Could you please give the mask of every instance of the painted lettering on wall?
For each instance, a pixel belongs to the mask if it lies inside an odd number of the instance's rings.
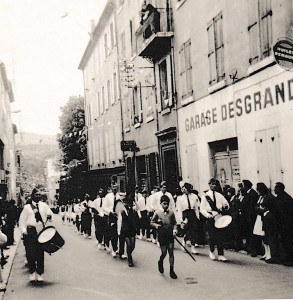
[[[255,112],[284,103],[287,101],[293,101],[293,79],[271,86],[267,87],[260,91],[257,91],[251,94],[244,95],[243,97],[236,98],[235,101],[231,101],[222,105],[219,107],[215,107],[194,115],[185,119],[185,128],[186,132],[194,130],[214,124],[220,121],[224,121],[229,119],[233,119],[235,116],[238,117]]]

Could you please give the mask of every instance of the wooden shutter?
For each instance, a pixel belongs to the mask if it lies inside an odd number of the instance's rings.
[[[271,0],[261,0],[263,1],[259,1],[260,23],[260,50],[262,58],[268,57],[269,56],[271,51],[272,37],[272,21],[271,19],[272,15],[271,4]]]
[[[208,24],[207,28],[208,38],[208,58],[209,62],[210,78],[209,84],[212,85],[215,83],[216,83],[216,67],[215,48],[215,36],[214,31],[213,20],[211,20]]]
[[[185,45],[185,55],[186,73],[186,84],[187,90],[186,88],[187,94],[191,94],[192,92],[192,71],[191,54],[191,41],[189,40]]]
[[[248,0],[249,25],[248,28],[250,44],[250,56],[249,61],[250,65],[252,65],[256,63],[260,60],[259,50],[260,46],[259,41],[259,9],[258,0]]]
[[[186,82],[186,72],[185,74],[186,69],[185,66],[186,66],[185,62],[184,45],[183,43],[179,51],[180,64],[180,68],[181,86],[181,91],[182,99],[187,94],[186,89],[187,91]]]
[[[223,33],[223,24],[222,13],[219,13],[214,20],[215,43],[216,66],[217,78],[217,82],[218,82],[224,79],[225,75],[224,70],[224,52]]]

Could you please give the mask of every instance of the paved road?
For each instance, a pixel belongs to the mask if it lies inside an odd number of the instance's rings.
[[[167,273],[162,276],[157,272],[157,262],[160,252],[157,246],[145,241],[138,240],[134,254],[135,268],[129,268],[126,261],[112,258],[106,251],[98,250],[94,240],[85,239],[75,233],[72,226],[62,225],[58,216],[55,216],[54,224],[66,241],[64,248],[51,256],[46,254],[45,265],[44,283],[36,285],[28,282],[28,272],[24,265],[24,247],[20,242],[15,258],[5,295],[3,300],[32,300],[36,299],[51,300],[64,299],[68,300],[83,299],[93,300],[100,299],[171,299],[236,299],[293,298],[293,287],[292,283],[293,269],[279,265],[269,265],[259,259],[238,253],[226,252],[226,256],[230,259],[229,263],[208,260],[208,248],[199,248],[200,255],[196,256],[196,262],[192,261],[190,257],[179,250],[175,251],[175,269],[178,276],[178,280],[172,280]],[[166,259],[165,264],[167,270],[168,261]]]

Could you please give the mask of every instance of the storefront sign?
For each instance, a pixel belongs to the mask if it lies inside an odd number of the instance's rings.
[[[185,128],[186,132],[188,132],[217,123],[218,122],[227,120],[235,117],[239,117],[272,107],[289,101],[293,101],[293,79],[290,79],[274,85],[269,85],[253,93],[248,93],[242,97],[235,98],[235,101],[231,101],[222,105],[219,107],[215,107],[194,115],[185,119]]]
[[[136,147],[136,142],[134,140],[130,140],[128,141],[121,141],[121,151],[135,151]]]
[[[293,69],[293,40],[292,40],[288,38],[280,38],[273,47],[273,51],[276,63],[280,65],[283,69],[290,71],[292,71]]]

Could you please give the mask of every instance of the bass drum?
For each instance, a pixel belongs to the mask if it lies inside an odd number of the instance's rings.
[[[228,215],[226,215],[219,217],[215,222],[215,227],[216,227],[219,239],[223,242],[230,242],[234,240],[235,234],[235,230],[232,217]]]
[[[61,236],[53,226],[48,226],[41,231],[38,236],[38,241],[41,245],[44,251],[50,254],[55,252],[62,248],[62,247],[65,243],[64,239]]]

